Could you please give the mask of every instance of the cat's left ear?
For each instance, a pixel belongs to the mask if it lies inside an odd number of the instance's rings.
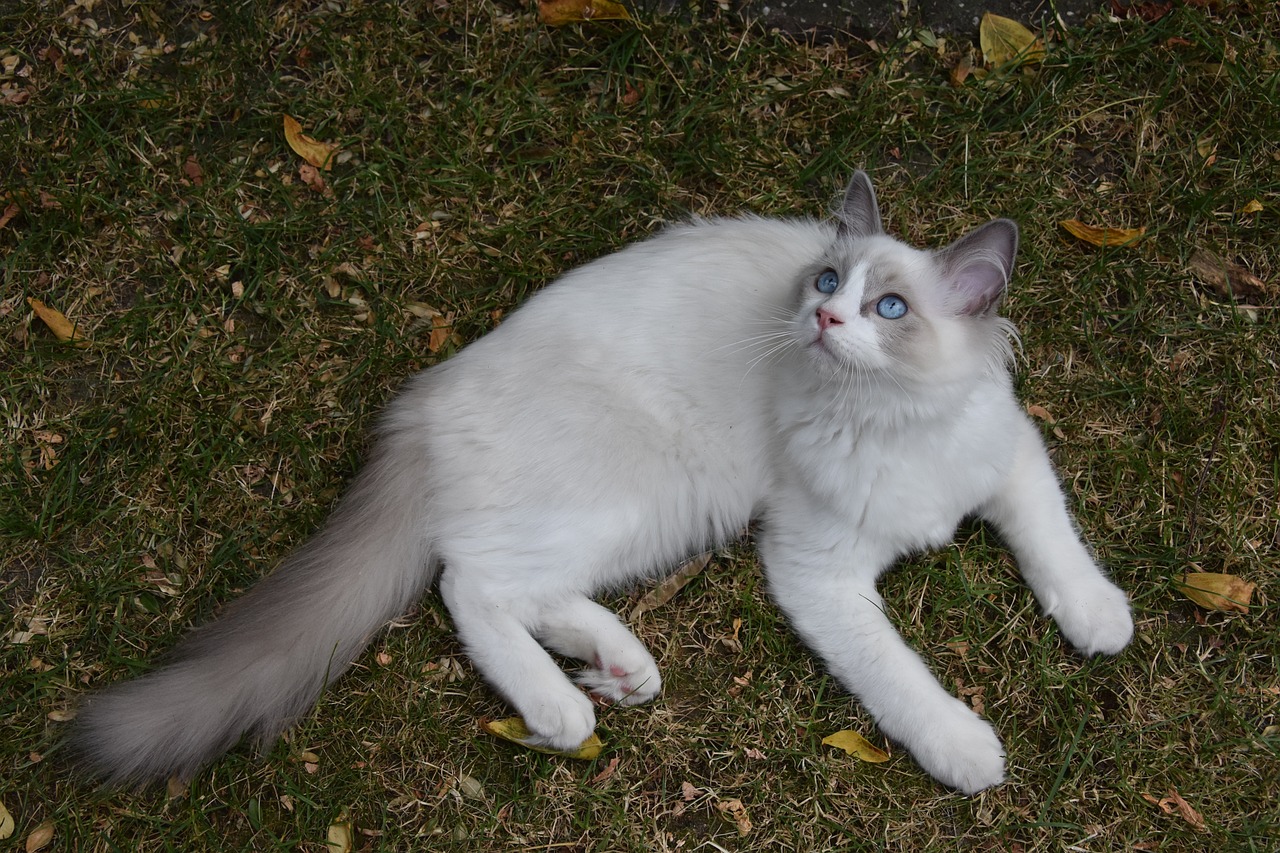
[[[1004,293],[1012,272],[1018,244],[1018,227],[1009,219],[998,219],[985,224],[935,253],[935,259],[941,266],[944,285],[953,297],[958,314],[971,316],[986,315],[994,312]]]
[[[837,212],[839,236],[843,238],[872,236],[883,233],[882,224],[874,189],[870,178],[865,171],[857,170],[847,187],[840,207]]]

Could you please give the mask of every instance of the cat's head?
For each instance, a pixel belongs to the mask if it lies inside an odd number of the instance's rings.
[[[1000,367],[1009,357],[1012,326],[996,313],[1012,270],[1018,242],[1018,228],[1011,220],[997,219],[977,228],[944,248],[928,251],[916,249],[887,236],[883,230],[874,190],[867,174],[856,172],[838,209],[836,238],[826,254],[803,274],[795,332],[822,373],[847,371],[881,377],[902,387],[917,383],[933,385],[959,381]]]

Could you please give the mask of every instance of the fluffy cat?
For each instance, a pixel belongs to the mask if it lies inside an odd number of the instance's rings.
[[[168,666],[88,699],[71,736],[82,767],[116,785],[191,774],[246,735],[270,740],[305,712],[387,621],[406,610],[434,579],[474,665],[547,746],[573,748],[595,727],[593,703],[546,651],[583,661],[576,683],[613,702],[639,704],[658,695],[662,681],[652,656],[618,618],[590,597],[602,589],[653,576],[690,554],[731,539],[753,518],[770,591],[804,641],[922,767],[941,783],[970,794],[1004,779],[1004,750],[990,725],[945,691],[885,618],[875,581],[899,556],[946,543],[963,517],[977,515],[996,525],[1040,603],[1068,641],[1085,655],[1118,653],[1132,637],[1127,597],[1103,575],[1077,536],[1039,435],[1014,398],[1007,368],[1012,327],[995,313],[1015,261],[1017,227],[995,219],[938,251],[917,250],[884,235],[870,179],[856,173],[832,223],[748,218],[701,221],[678,227],[568,273],[451,360],[412,378],[383,417],[371,458],[323,529],[211,624],[187,637]]]

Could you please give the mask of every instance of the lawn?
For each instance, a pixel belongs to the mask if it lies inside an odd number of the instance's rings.
[[[77,2],[0,6],[0,715],[0,802],[14,822],[7,850],[311,850],[388,850],[1275,850],[1280,792],[1280,643],[1274,615],[1280,548],[1280,7],[1269,0],[1182,3],[1164,16],[1096,17],[1081,29],[1048,32],[1042,61],[986,70],[975,43],[912,29],[873,43],[835,33],[796,41],[706,4],[694,13],[548,28],[529,4],[435,0],[248,3]],[[768,600],[749,540],[721,550],[677,597],[633,620],[663,669],[666,690],[652,705],[602,712],[603,754],[591,763],[543,756],[484,734],[480,723],[510,714],[467,663],[434,592],[386,632],[290,735],[259,753],[246,743],[183,787],[104,792],[68,768],[58,746],[81,695],[152,667],[182,634],[265,573],[319,524],[360,462],[366,432],[399,383],[486,332],[526,296],[563,271],[694,214],[823,215],[857,167],[873,173],[889,230],[919,245],[937,245],[996,215],[1020,222],[1023,250],[1005,310],[1022,331],[1018,390],[1043,427],[1083,533],[1133,602],[1138,634],[1120,657],[1083,661],[1065,646],[989,530],[967,524],[951,548],[909,560],[882,585],[891,618],[947,686],[991,719],[1009,749],[1009,781],[970,799],[934,784],[813,661]],[[1247,613],[1200,608],[1173,582],[1185,572],[1229,573],[1257,585]],[[328,170],[309,167],[284,139],[284,115],[336,151]],[[821,744],[837,730],[856,729],[893,756],[870,765]],[[1098,247],[1067,233],[1063,220],[1142,233]],[[77,340],[59,341],[32,298],[75,323]],[[608,600],[630,611],[643,589]]]

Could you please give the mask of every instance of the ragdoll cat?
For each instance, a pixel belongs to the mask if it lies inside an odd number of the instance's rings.
[[[570,749],[596,725],[592,700],[557,666],[547,649],[585,663],[576,683],[605,699],[629,705],[655,698],[662,683],[652,656],[615,615],[592,600],[595,592],[658,574],[688,555],[735,537],[750,519],[760,519],[758,544],[770,590],[798,633],[877,720],[938,781],[969,794],[1003,781],[1004,750],[989,724],[944,690],[883,614],[875,580],[900,556],[947,542],[962,518],[974,514],[993,522],[1014,553],[1028,584],[1068,641],[1084,654],[1119,652],[1132,637],[1127,597],[1104,576],[1078,538],[1037,430],[1019,409],[1007,370],[1012,327],[996,313],[1015,259],[1017,226],[995,219],[939,251],[919,251],[884,235],[870,179],[860,171],[850,182],[834,223],[747,218],[701,221],[674,228],[567,274],[458,355],[409,381],[383,418],[371,457],[322,531],[209,625],[191,634],[168,666],[91,698],[79,714],[72,744],[86,769],[118,785],[192,773],[247,734],[271,739],[305,712],[387,621],[406,610],[435,578],[462,643],[479,671],[545,745]]]

